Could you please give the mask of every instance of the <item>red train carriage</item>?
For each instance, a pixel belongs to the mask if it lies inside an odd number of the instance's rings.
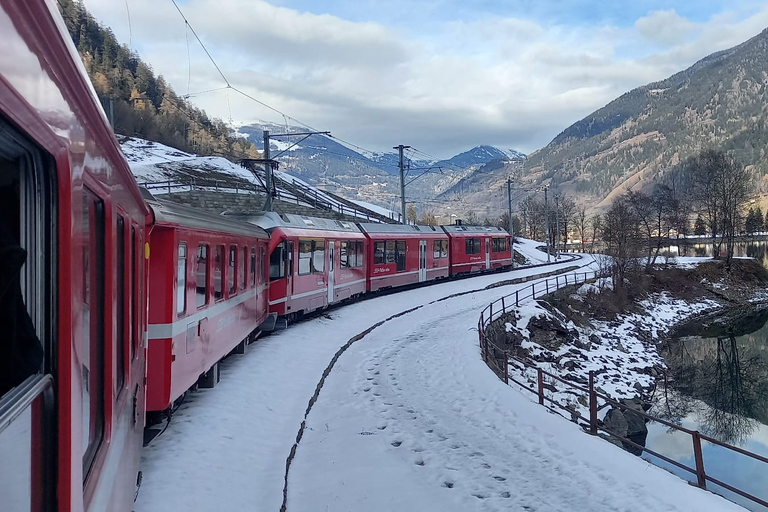
[[[0,508],[4,511],[131,511],[136,486],[144,421],[144,353],[141,334],[145,331],[145,277],[144,244],[146,208],[54,2],[0,0],[0,30],[3,48],[0,54],[0,297],[0,321],[4,333],[0,342]]]
[[[368,291],[372,291],[438,279],[449,276],[448,237],[440,228],[427,226],[397,225],[365,223],[359,225],[368,240],[367,260],[368,264]]]
[[[248,220],[266,229],[270,233],[269,258],[270,293],[269,302],[270,311],[280,316],[294,317],[300,314],[323,308],[331,304],[360,295],[366,291],[365,237],[356,225],[349,222],[270,212]]]
[[[266,267],[266,254],[269,237],[264,230],[254,225],[212,215],[176,204],[154,200],[148,203],[153,213],[153,226],[150,233],[151,256],[150,261],[148,346],[147,357],[147,411],[161,411],[166,409],[196,382],[210,388],[218,382],[218,362],[235,348],[243,351],[247,342],[255,338],[268,317]]]
[[[512,267],[511,238],[504,229],[497,227],[490,227],[453,225],[441,227],[450,238],[450,275],[455,275],[472,273],[508,267]]]

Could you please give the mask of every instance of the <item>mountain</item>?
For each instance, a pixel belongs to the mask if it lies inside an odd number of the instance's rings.
[[[741,162],[754,170],[758,192],[765,193],[767,188],[768,158],[765,147],[768,142],[768,98],[765,93],[768,82],[768,29],[740,45],[708,56],[687,69],[664,80],[636,88],[567,128],[542,149],[529,156],[524,165],[523,178],[528,184],[539,184],[549,181],[554,189],[575,196],[583,205],[605,208],[614,197],[630,189],[646,189],[662,178],[666,170],[704,148],[721,149],[732,152]]]
[[[271,156],[280,162],[280,169],[309,183],[352,200],[365,201],[389,207],[398,212],[400,208],[399,159],[398,153],[379,153],[353,150],[330,137],[322,135],[313,135],[303,140],[299,137],[281,137],[270,141]],[[406,159],[406,165],[410,168],[408,180],[420,174],[426,167],[434,170],[407,185],[407,201],[416,202],[418,211],[439,210],[432,202],[435,196],[449,190],[476,170],[491,162],[498,162],[523,159],[525,155],[513,150],[504,150],[491,146],[478,146],[451,158],[439,161]],[[237,132],[246,136],[259,149],[263,149],[263,130],[276,134],[307,131],[301,128],[261,122],[239,127]]]

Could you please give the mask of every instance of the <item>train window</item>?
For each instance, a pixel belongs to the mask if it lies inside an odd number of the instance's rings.
[[[178,316],[182,316],[186,311],[186,282],[187,266],[186,262],[187,258],[187,248],[185,243],[180,243],[178,249],[177,272],[177,291],[176,295],[177,307],[177,312]]]
[[[199,309],[208,303],[208,272],[208,252],[209,246],[205,244],[198,245],[196,269],[196,304]]]
[[[236,291],[236,287],[235,274],[237,254],[236,246],[232,245],[229,248],[229,255],[227,277],[228,292],[230,296],[235,295]]]
[[[126,292],[125,277],[125,260],[126,256],[125,251],[125,221],[123,217],[118,214],[116,226],[116,262],[117,266],[116,271],[116,312],[115,316],[116,324],[115,354],[116,388],[116,394],[119,394],[125,382],[125,354],[126,348],[125,343],[126,339],[125,334],[125,298]]]
[[[406,269],[406,241],[396,241],[396,271],[402,271]]]
[[[224,268],[225,248],[222,244],[215,247],[214,258],[214,270],[213,274],[214,286],[214,299],[217,300],[223,298],[223,276]]]
[[[444,258],[448,256],[447,244],[447,240],[434,240],[433,255],[434,258]]]
[[[258,268],[258,275],[259,283],[265,282],[264,275],[265,248],[261,246],[259,251]]]
[[[325,241],[323,240],[313,241],[312,268],[313,266],[312,273],[323,273],[325,268]]]
[[[256,247],[252,247],[250,255],[250,268],[249,266],[250,274],[250,278],[251,286],[256,286]],[[258,276],[261,277],[261,275]]]
[[[506,243],[506,239],[504,238],[493,238],[492,241],[492,252],[503,252],[507,250]]]
[[[386,241],[386,248],[385,253],[386,263],[396,263],[395,245],[395,241]]]
[[[356,258],[355,267],[362,267],[364,264],[364,242],[362,241],[355,242],[356,248]]]
[[[240,290],[244,290],[247,285],[247,275],[245,266],[246,266],[248,248],[244,246],[241,251],[241,255],[238,259],[238,273],[240,284]]]
[[[385,242],[374,242],[374,264],[382,264],[386,263],[385,254]]]
[[[466,255],[479,254],[481,251],[481,246],[480,239],[476,238],[467,238],[465,241]]]
[[[340,241],[340,253],[339,264],[340,268],[350,268],[350,260],[349,253],[350,245],[352,245],[352,250],[354,250],[354,242]],[[351,256],[354,257],[354,255]]]
[[[270,280],[280,279],[285,277],[285,265],[286,255],[285,242],[282,242],[275,247],[270,256],[269,271]]]
[[[131,317],[131,360],[138,354],[139,332],[140,332],[139,325],[139,282],[137,276],[137,261],[140,256],[137,251],[138,243],[138,236],[135,227],[131,227],[131,273],[132,293],[130,319]]]
[[[87,476],[103,438],[105,423],[104,398],[104,279],[105,275],[104,232],[104,206],[102,200],[85,188],[83,194],[81,246],[83,304],[81,314],[81,360],[83,385],[82,389],[83,469],[83,477]]]
[[[312,253],[312,240],[299,240],[299,252],[298,275],[306,275],[311,273],[312,269],[311,265]]]

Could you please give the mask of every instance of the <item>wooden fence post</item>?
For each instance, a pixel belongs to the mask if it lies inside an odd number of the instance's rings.
[[[589,371],[589,400],[590,422],[590,432],[592,435],[596,435],[598,431],[597,428],[597,398],[595,390],[594,381],[594,371]]]
[[[704,468],[700,434],[698,431],[694,431],[692,436],[693,440],[694,453],[696,466],[696,470],[698,485],[701,489],[706,489],[706,477]]]
[[[509,355],[508,351],[504,351],[504,355],[503,378],[505,384],[509,384],[509,372],[508,365]]]
[[[543,375],[543,371],[541,368],[537,368],[538,380],[538,399],[540,405],[544,405],[544,390]]]
[[[518,291],[516,291],[515,294],[515,303],[516,307],[519,307],[519,300]]]
[[[502,305],[502,314],[506,313],[505,298],[506,297],[502,297],[501,299]]]
[[[546,279],[545,280],[546,293],[548,296],[549,292],[549,286],[548,281],[550,280]]]

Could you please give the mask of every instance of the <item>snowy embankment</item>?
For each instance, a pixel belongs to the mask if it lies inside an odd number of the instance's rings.
[[[497,379],[480,360],[475,327],[480,310],[489,302],[524,285],[510,285],[484,291],[485,286],[514,277],[539,274],[543,269],[520,269],[513,272],[443,283],[351,304],[258,341],[245,355],[228,358],[222,366],[222,382],[214,389],[193,393],[177,412],[167,431],[145,450],[142,465],[144,480],[136,507],[137,512],[176,510],[226,511],[279,510],[282,502],[286,461],[307,408],[307,404],[333,355],[352,337],[392,315],[421,305],[416,311],[385,323],[351,346],[339,359],[327,379],[311,412],[288,479],[287,510],[564,510],[741,510],[722,499],[695,488],[601,440],[584,435],[575,425],[546,411]],[[481,290],[445,300],[435,301],[471,289]]]

